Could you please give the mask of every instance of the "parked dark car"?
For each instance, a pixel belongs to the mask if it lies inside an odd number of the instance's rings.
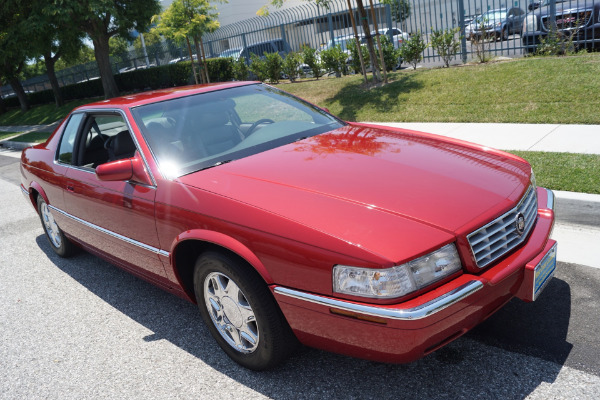
[[[278,53],[283,57],[292,50],[289,45],[281,39],[273,39],[248,45],[242,48],[235,48],[226,50],[219,54],[219,58],[230,57],[237,60],[241,57],[248,58],[253,54],[257,55],[260,57],[264,57],[264,53]]]
[[[468,37],[471,41],[473,38],[492,37],[502,40],[508,40],[509,35],[521,32],[526,13],[520,8],[515,7],[507,9],[496,9],[487,11],[472,21]]]
[[[555,20],[559,37],[565,40],[572,38],[572,43],[576,46],[597,47],[600,39],[600,0],[570,0],[564,1],[556,0],[556,15]],[[539,8],[527,14],[523,27],[523,32],[521,38],[523,47],[530,53],[535,52],[542,38],[546,38],[550,30],[551,25],[550,18],[550,5],[548,0],[544,0]]]

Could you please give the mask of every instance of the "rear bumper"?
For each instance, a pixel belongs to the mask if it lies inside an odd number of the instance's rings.
[[[300,341],[306,345],[356,357],[386,362],[408,362],[421,358],[457,338],[490,316],[515,296],[527,301],[533,300],[538,293],[532,296],[532,284],[535,265],[557,243],[549,238],[554,222],[554,197],[551,191],[538,187],[538,213],[536,225],[525,243],[495,265],[477,275],[466,273],[442,286],[418,297],[402,303],[389,305],[378,305],[354,302],[299,291],[279,286],[273,287],[274,295],[291,327]]]

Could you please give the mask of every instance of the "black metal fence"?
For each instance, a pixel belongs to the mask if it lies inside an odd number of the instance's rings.
[[[522,38],[523,26],[530,32],[548,33],[548,20],[553,20],[561,28],[580,37],[582,28],[587,28],[583,40],[592,43],[596,41],[596,29],[600,38],[599,0],[569,0],[565,3],[560,0],[399,0],[391,5],[374,0],[373,8],[378,28],[392,37],[394,27],[410,35],[422,34],[428,44],[432,30],[460,28],[461,46],[454,62],[466,62],[474,58],[478,49],[471,38],[478,38],[477,26],[484,22],[491,26],[486,30],[490,38],[483,43],[484,50],[493,56],[517,57],[533,49],[536,42],[528,42]],[[246,54],[240,50],[255,47],[267,50],[274,48],[283,53],[300,50],[305,45],[318,49],[345,36],[353,34],[347,0],[334,0],[328,9],[310,2],[296,7],[273,12],[269,16],[252,18],[222,27],[213,33],[204,36],[203,41],[207,57]],[[135,69],[148,68],[187,59],[187,50],[170,42],[163,43],[146,48],[146,54],[140,49],[112,58],[113,72],[117,74]],[[57,73],[60,86],[100,78],[95,61],[63,70]],[[22,82],[26,92],[34,92],[51,88],[47,76],[43,75]],[[433,48],[429,47],[423,52],[423,64],[440,63],[440,58]],[[373,32],[375,26],[368,0],[362,0],[366,7],[369,26]],[[3,97],[11,94],[12,90],[8,85],[2,88]],[[359,21],[358,12],[352,0],[355,21]],[[510,27],[507,21],[510,16],[512,20]],[[359,33],[364,34],[363,29],[359,26]],[[548,9],[551,16],[544,16]]]

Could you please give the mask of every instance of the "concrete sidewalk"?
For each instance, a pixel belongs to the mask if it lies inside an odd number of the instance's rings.
[[[600,125],[570,125],[548,124],[510,124],[488,123],[378,123],[373,124],[414,130],[447,136],[503,150],[520,150],[554,152],[582,153],[587,154],[600,154]]]
[[[524,124],[476,123],[378,123],[374,124],[438,134],[472,142],[503,150],[520,150],[596,154],[600,154],[600,125]],[[59,123],[46,125],[0,126],[0,131],[13,132],[52,132]],[[16,149],[22,149],[30,146],[30,143],[15,142],[8,140],[0,141],[0,145]]]

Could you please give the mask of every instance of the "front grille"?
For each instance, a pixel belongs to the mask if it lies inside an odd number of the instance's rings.
[[[531,186],[530,187],[517,206],[503,215],[468,235],[467,237],[476,261],[478,267],[483,268],[490,264],[510,251],[520,244],[526,239],[536,220],[537,216],[537,194],[535,188]],[[524,218],[524,229],[520,235],[517,228],[517,219],[521,213]]]
[[[561,15],[556,15],[555,19],[557,28],[559,30],[578,28],[580,28],[588,25],[591,19],[593,14],[592,10],[586,10],[580,11],[567,12]],[[542,17],[542,23],[545,30],[548,31],[550,28],[550,17]]]

